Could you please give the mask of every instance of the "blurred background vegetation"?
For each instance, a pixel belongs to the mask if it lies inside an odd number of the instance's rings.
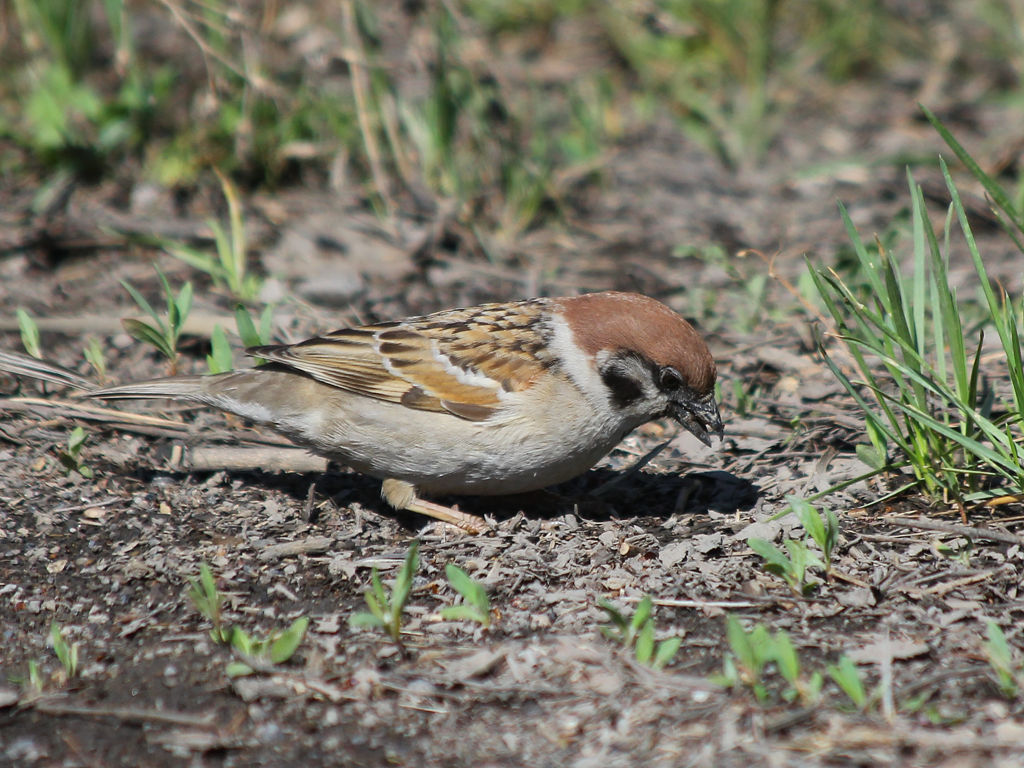
[[[562,216],[581,190],[601,181],[602,163],[652,117],[670,117],[681,136],[739,174],[764,164],[778,141],[810,114],[840,110],[854,88],[885,88],[913,79],[918,100],[939,107],[961,100],[1000,102],[1017,113],[1024,106],[1019,85],[1024,62],[1024,6],[1014,0],[955,2],[804,0],[425,0],[421,2],[156,0],[13,0],[0,6],[0,172],[7,183],[36,186],[41,197],[67,181],[129,185],[136,178],[184,193],[204,183],[216,187],[215,169],[224,172],[243,190],[276,190],[296,184],[315,189],[356,188],[381,218],[449,209],[460,222],[506,239]],[[996,171],[1008,176],[1021,199],[1012,152]],[[907,162],[906,155],[887,159],[881,147],[872,160]]]

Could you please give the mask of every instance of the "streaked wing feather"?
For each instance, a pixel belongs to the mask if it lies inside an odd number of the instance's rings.
[[[348,392],[427,411],[447,411],[460,418],[477,422],[489,419],[500,409],[502,393],[524,390],[550,364],[537,319],[547,304],[542,300],[447,311],[398,323],[386,323],[339,330],[293,345],[252,348],[248,353],[296,369],[322,382]],[[502,344],[494,344],[497,334],[502,336]]]

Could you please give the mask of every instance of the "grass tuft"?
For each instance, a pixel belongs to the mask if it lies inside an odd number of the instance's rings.
[[[810,266],[814,284],[836,326],[832,335],[853,362],[852,371],[824,338],[819,338],[819,349],[830,369],[861,408],[869,443],[857,452],[878,473],[908,469],[912,477],[899,489],[918,488],[931,499],[970,503],[997,495],[1024,492],[1024,471],[1021,454],[1024,449],[1024,384],[1018,308],[1002,286],[992,286],[957,189],[944,162],[940,161],[951,201],[941,245],[929,222],[921,188],[908,173],[912,207],[913,247],[910,268],[904,271],[901,258],[879,243],[870,251],[864,244],[843,207],[841,213],[869,290],[857,293],[832,269]],[[968,312],[949,281],[949,256],[953,227],[960,229],[985,300],[978,329],[967,330],[962,319]],[[981,370],[986,334],[995,335],[1001,345],[999,374],[1010,382],[1009,391],[996,389]],[[998,207],[1009,205],[1007,198],[992,196]],[[1006,208],[1012,226],[1017,227],[1014,209]]]

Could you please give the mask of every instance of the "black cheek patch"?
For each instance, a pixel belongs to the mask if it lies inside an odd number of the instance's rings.
[[[609,367],[600,372],[601,378],[608,389],[613,403],[620,408],[625,408],[634,404],[643,396],[643,391],[640,385],[631,377],[619,370]]]

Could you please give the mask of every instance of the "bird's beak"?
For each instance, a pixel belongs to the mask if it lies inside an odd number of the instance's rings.
[[[685,428],[710,448],[711,443],[710,434],[716,435],[721,439],[724,433],[724,426],[716,403],[712,393],[702,400],[674,404],[670,416],[676,420]]]

